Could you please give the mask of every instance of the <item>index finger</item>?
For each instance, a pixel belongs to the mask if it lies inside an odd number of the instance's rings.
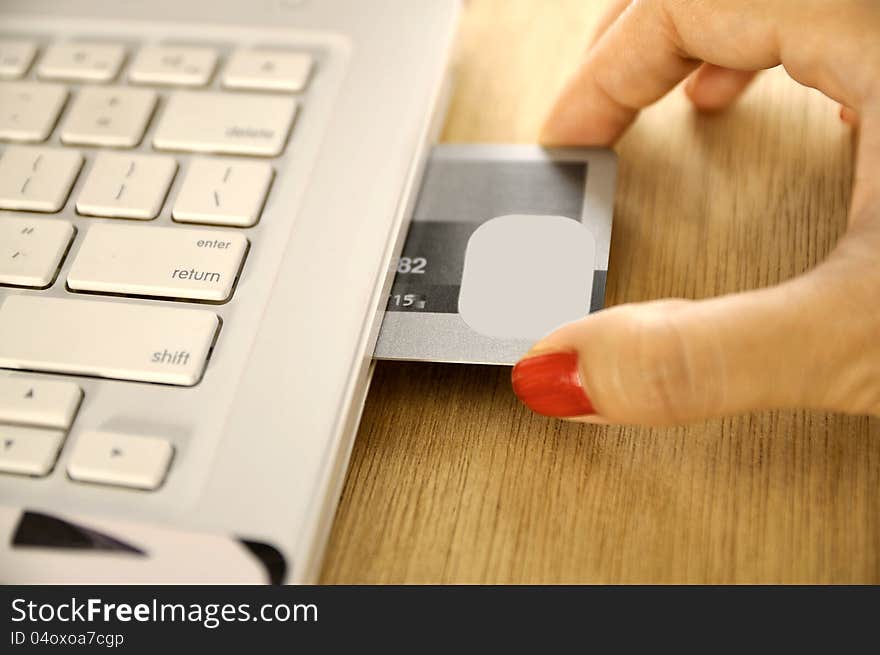
[[[880,60],[880,41],[876,35],[878,12],[877,3],[854,0],[845,7],[819,0],[701,0],[637,0],[631,3],[588,53],[554,105],[542,134],[542,142],[549,145],[607,145],[614,142],[635,118],[640,109],[658,100],[703,62],[738,70],[762,70],[783,63],[794,78],[806,85],[816,87],[843,104],[858,110],[872,88],[875,67],[867,62]]]

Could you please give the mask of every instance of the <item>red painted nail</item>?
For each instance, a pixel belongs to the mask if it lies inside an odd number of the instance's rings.
[[[576,352],[561,352],[528,357],[519,361],[512,370],[512,382],[513,390],[523,403],[536,413],[559,418],[591,415],[596,411],[581,384]]]

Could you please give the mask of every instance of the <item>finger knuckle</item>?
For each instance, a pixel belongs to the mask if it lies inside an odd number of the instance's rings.
[[[700,372],[704,367],[699,364],[692,342],[683,335],[675,315],[687,305],[687,301],[671,301],[657,305],[655,313],[635,315],[631,325],[633,349],[633,356],[628,366],[628,374],[619,377],[629,389],[629,396],[634,403],[638,403],[651,418],[663,421],[679,422],[711,410],[710,396],[705,393]]]
[[[880,293],[880,266],[877,262],[877,254],[880,249],[880,229],[874,221],[867,221],[845,235],[827,261],[806,279],[812,283],[811,288],[824,305],[826,313],[835,319],[825,322],[818,322],[813,338],[811,360],[815,360],[808,378],[814,380],[816,397],[807,396],[812,405],[854,414],[871,414],[880,416],[880,329],[880,308],[875,301]]]
[[[647,404],[655,413],[673,420],[682,419],[683,408],[695,382],[692,366],[687,354],[687,350],[675,328],[669,322],[659,322],[651,326],[641,325],[639,333],[639,381]]]

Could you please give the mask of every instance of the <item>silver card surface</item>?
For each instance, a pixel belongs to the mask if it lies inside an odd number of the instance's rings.
[[[374,357],[384,359],[509,365],[515,363],[538,338],[564,323],[603,308],[610,243],[617,158],[612,151],[603,149],[548,149],[526,145],[456,145],[436,145],[431,155],[392,286]]]

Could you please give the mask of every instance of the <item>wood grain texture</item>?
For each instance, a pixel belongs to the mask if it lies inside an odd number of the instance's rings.
[[[796,411],[769,412],[668,429],[571,425],[531,415],[511,394],[508,369],[469,366],[381,363],[375,376],[328,549],[322,581],[332,583],[880,583],[880,420]],[[851,177],[852,139],[837,117],[837,107],[813,91],[795,85],[779,70],[762,75],[740,104],[722,116],[697,116],[678,91],[646,112],[618,147],[621,160],[607,298],[613,304],[663,297],[697,298],[772,284],[811,268],[829,251],[844,228]],[[532,142],[557,89],[584,49],[603,3],[583,0],[471,0],[464,12],[456,59],[457,83],[444,139],[461,142]]]

